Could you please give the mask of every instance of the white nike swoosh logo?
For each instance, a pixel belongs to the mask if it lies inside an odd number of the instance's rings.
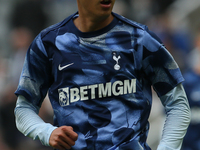
[[[74,64],[75,63],[71,63],[69,64],[61,67],[60,64],[58,68],[59,70],[60,71]]]

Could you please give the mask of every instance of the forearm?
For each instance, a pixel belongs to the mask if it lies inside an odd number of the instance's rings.
[[[188,126],[190,122],[190,110],[188,102],[187,97],[184,90],[182,85],[180,84],[171,91],[166,94],[160,98],[164,107],[165,107],[166,115],[166,120],[164,126],[162,137],[162,138],[158,147],[157,150],[179,150],[181,149],[182,141],[186,133]]]
[[[49,146],[49,139],[52,132],[56,127],[55,127],[49,123],[46,123],[38,116],[39,108],[38,108],[34,106],[26,100],[25,99],[23,96],[19,96],[17,102],[15,110],[16,124],[17,127],[19,131],[23,133],[26,136],[30,137],[35,140],[35,139],[39,139],[43,145]]]

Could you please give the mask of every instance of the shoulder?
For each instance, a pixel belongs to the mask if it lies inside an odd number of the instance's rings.
[[[66,25],[75,14],[73,14],[62,21],[53,25],[50,26],[41,31],[35,38],[31,44],[30,49],[36,51],[40,51],[46,55],[44,56],[48,56],[46,50],[45,43],[49,43],[49,42],[54,44],[55,40],[55,39],[57,36],[60,30],[63,28],[65,29],[66,27]]]
[[[145,31],[146,30],[146,26],[144,25],[129,19],[125,17],[115,13],[112,13],[116,18],[122,22],[131,26],[139,29]]]
[[[149,30],[148,26],[134,21],[120,15],[115,13],[112,14],[119,20],[125,24],[126,24],[134,28],[135,31],[132,33],[137,33],[138,36],[144,39],[143,41],[145,42],[144,44],[149,41],[152,41],[150,42],[154,41],[155,43],[155,41],[159,43],[157,44],[162,44],[162,42],[158,36],[153,32],[150,30]]]
[[[76,15],[76,13],[72,15],[71,15],[66,18],[62,21],[48,27],[41,31],[40,34],[41,38],[43,38],[47,36],[52,32],[56,33],[63,27],[71,20],[71,17],[72,19],[74,15]]]

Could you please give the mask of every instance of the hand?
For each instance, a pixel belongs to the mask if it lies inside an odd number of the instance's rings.
[[[50,137],[49,142],[50,146],[52,146],[52,147],[60,150],[64,150],[69,149],[73,146],[75,145],[75,141],[77,140],[78,136],[79,135],[75,132],[74,132],[72,127],[70,126],[63,126],[59,127],[54,130],[53,131]]]

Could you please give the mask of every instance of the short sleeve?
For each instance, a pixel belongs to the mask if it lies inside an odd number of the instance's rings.
[[[150,82],[159,97],[165,94],[174,88],[175,86],[184,81],[184,79],[180,70],[177,64],[172,56],[165,47],[157,36],[153,33],[147,30],[144,36],[143,45],[143,54],[142,67],[145,73],[147,78]]]
[[[49,59],[43,45],[40,34],[39,34],[32,43],[29,48],[27,52],[24,64],[20,78],[18,87],[16,91],[15,92],[16,95],[21,95],[23,96],[32,103],[38,106],[40,106],[47,93],[48,89],[50,85],[50,79],[51,71],[50,66]]]

